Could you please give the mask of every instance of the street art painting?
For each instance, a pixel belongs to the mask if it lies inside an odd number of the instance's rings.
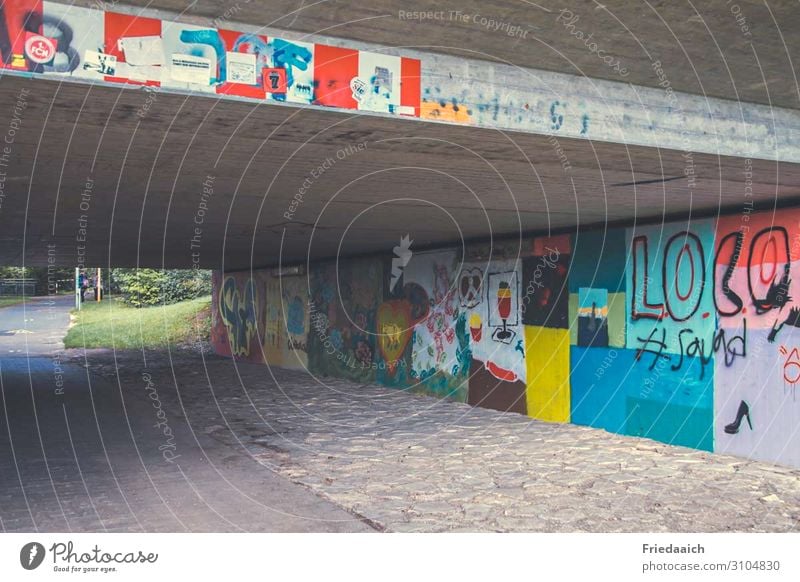
[[[51,60],[54,56],[56,48],[52,39],[46,36],[44,41],[34,37],[31,41],[32,36],[42,36],[41,19],[43,12],[41,0],[30,0],[17,2],[3,2],[0,6],[0,54],[4,68],[22,71],[34,71],[43,59]],[[36,53],[41,52],[41,57],[37,54],[29,54],[30,48],[37,49]]]
[[[66,6],[52,2],[43,2],[44,11],[41,28],[43,36],[51,39],[55,42],[57,49],[53,59],[48,63],[43,63],[41,72],[62,76],[83,78],[91,80],[104,80],[105,75],[113,75],[116,67],[115,57],[106,53],[103,42],[103,31],[104,17],[102,12],[76,6]]]
[[[282,357],[284,367],[307,369],[308,363],[309,299],[308,281],[306,277],[298,276],[275,276],[279,281],[281,313],[281,321],[285,326],[284,348]]]
[[[480,263],[464,263],[458,278],[458,289],[461,306],[466,310],[466,319],[469,333],[468,337],[471,356],[468,387],[468,404],[504,411],[527,413],[525,371],[524,333],[520,318],[519,305],[521,285],[521,265],[519,259],[506,260],[502,259]]]
[[[310,266],[310,278],[298,277],[282,288],[264,272],[214,275],[212,342],[218,352],[259,362],[261,334],[266,362],[290,366],[290,345],[306,358],[312,373],[411,390],[551,422],[569,422],[671,444],[800,466],[800,277],[800,208],[778,213],[746,213],[709,220],[618,228],[526,240],[516,253],[505,248],[496,256],[517,258],[476,260],[492,253],[483,247],[458,251],[412,252],[396,277],[392,277],[392,256]],[[286,347],[273,353],[272,344]]]
[[[318,44],[316,48],[315,87],[315,104],[327,106],[412,116],[420,116],[420,65],[418,60]]]
[[[337,264],[328,263],[314,266],[311,271],[311,301],[309,305],[308,358],[309,369],[314,374],[344,378],[359,382],[375,382],[379,359],[376,355],[376,318],[383,291],[383,270],[381,261],[377,259],[367,259],[340,264],[337,272]]]
[[[544,327],[568,329],[569,295],[567,281],[571,244],[568,236],[533,239],[532,255],[523,259],[523,277],[524,281],[522,307],[524,324]]]
[[[470,356],[466,312],[460,308],[456,280],[459,265],[456,251],[445,251],[435,253],[415,253],[403,270],[403,280],[405,284],[415,284],[422,288],[429,298],[430,305],[427,315],[415,325],[412,344],[412,378],[426,391],[437,396],[466,402],[468,388],[467,383],[471,357]]]
[[[713,447],[713,403],[714,337],[716,318],[712,289],[713,263],[710,258],[714,248],[715,224],[712,220],[678,223],[626,230],[626,240],[630,250],[630,258],[626,265],[628,311],[626,347],[637,352],[631,377],[634,382],[652,388],[627,399],[629,417],[626,433],[709,450]],[[647,381],[657,373],[657,381]],[[699,425],[707,428],[698,433]]]
[[[221,37],[215,28],[164,21],[162,25],[161,41],[163,49],[163,63],[161,87],[211,93],[216,93],[216,87],[227,80],[225,47]]]
[[[113,58],[105,54],[103,48],[103,13],[97,10],[36,0],[21,0],[14,2],[4,2],[0,9],[0,65],[4,68],[38,74],[77,77],[102,81],[106,72],[114,69]]]
[[[316,50],[316,66],[315,71],[317,84],[315,98],[315,104],[346,109],[357,109],[359,104],[351,87],[351,81],[358,76],[358,50],[324,45],[317,45]]]
[[[538,419],[556,422],[568,422],[570,417],[570,372],[569,365],[570,351],[568,274],[570,261],[571,243],[569,236],[535,238],[532,244],[532,256],[522,259],[522,319],[525,324],[524,337],[527,382],[526,393],[528,415]]]
[[[700,346],[711,346],[715,327],[714,298],[712,293],[713,265],[708,258],[713,251],[715,234],[713,221],[707,220],[684,224],[661,225],[626,230],[630,256],[626,272],[628,296],[630,306],[626,344],[628,348],[651,352],[654,346],[662,354],[673,354],[677,356],[707,355],[708,351],[700,354]]]
[[[347,109],[413,116],[420,116],[420,62],[414,59],[227,29],[102,10],[100,6],[84,7],[39,0],[19,0],[3,3],[0,9],[0,67],[13,71],[46,75],[78,77],[100,82],[161,86],[181,91],[292,103],[302,105],[314,104]]]
[[[572,423],[600,428],[619,434],[627,434],[627,396],[630,385],[629,371],[635,364],[635,351],[625,350],[627,307],[625,289],[625,270],[627,251],[624,228],[614,230],[581,233],[574,238],[572,261],[568,283],[570,294],[569,320],[570,324],[570,415]]]
[[[270,365],[279,366],[289,365],[284,358],[285,346],[287,342],[286,324],[284,316],[281,283],[280,277],[268,276],[265,285],[265,304],[266,316],[263,347],[265,359]]]
[[[314,76],[314,44],[300,41],[291,41],[274,37],[270,37],[268,43],[266,53],[266,68],[271,69],[282,70],[284,74],[277,77],[268,75],[262,78],[268,99],[304,104],[309,104],[313,102],[315,85]]]
[[[388,291],[388,299],[382,303],[378,310],[376,321],[376,330],[379,361],[377,372],[377,380],[383,384],[396,387],[406,387],[414,390],[419,389],[412,375],[412,362],[411,355],[415,326],[427,317],[430,309],[430,302],[426,289],[415,283],[399,284],[403,280],[401,272],[391,268],[391,263],[395,263],[397,256],[385,265],[385,272],[390,273],[390,279]]]
[[[257,283],[251,278],[245,277],[226,276],[222,282],[217,299],[217,304],[220,317],[227,334],[227,341],[231,355],[245,357],[260,357],[260,348],[253,349],[259,330],[259,322],[264,320],[262,313],[259,309],[259,293]]]
[[[259,99],[265,99],[267,95],[262,81],[261,70],[270,66],[267,36],[220,29],[219,34],[224,44],[226,53],[227,77],[217,88],[217,93]]]
[[[608,289],[580,288],[579,295],[577,338],[577,345],[585,347],[590,346],[600,347],[608,346]]]
[[[307,278],[299,276],[282,276],[277,273],[270,272],[265,275],[266,318],[263,337],[263,349],[266,362],[272,365],[296,369],[308,369],[309,298]]]
[[[713,264],[715,274],[713,290],[719,323],[714,342],[719,351],[715,361],[715,434],[716,450],[748,457],[800,466],[800,401],[796,390],[800,376],[800,333],[798,317],[800,308],[800,209],[747,215],[746,221],[740,216],[723,217],[718,220]]]

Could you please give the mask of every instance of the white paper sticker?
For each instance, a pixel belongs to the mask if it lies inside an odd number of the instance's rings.
[[[358,77],[353,77],[350,82],[350,87],[352,94],[353,99],[361,103],[365,98],[368,88],[367,83],[362,79]]]
[[[126,63],[118,62],[116,68],[117,72],[115,76],[141,82],[152,81],[160,82],[162,79],[162,71],[163,67],[159,66],[131,66]]]
[[[124,53],[126,62],[131,65],[138,66],[163,65],[163,55],[162,40],[160,36],[143,36],[141,37],[125,37],[118,40],[118,48]]]
[[[250,85],[254,85],[257,83],[256,74],[256,55],[254,54],[235,52],[226,52],[227,82]]]
[[[114,76],[117,66],[117,56],[106,54],[90,50],[84,51],[83,70],[95,72],[102,75]]]
[[[177,53],[173,53],[171,59],[171,76],[172,80],[203,85],[209,85],[211,77],[211,62],[208,58],[191,55]]]

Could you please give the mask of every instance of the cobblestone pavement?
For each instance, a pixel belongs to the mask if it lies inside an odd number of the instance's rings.
[[[121,391],[115,379],[89,374],[76,364],[42,356],[30,357],[0,358],[0,532],[162,532],[295,531],[328,532],[375,531],[370,524],[299,485],[293,483],[215,439],[193,432],[172,409],[164,409],[170,435],[156,427],[160,414],[141,374]],[[163,455],[167,450],[175,454],[168,463]]]
[[[234,363],[227,359],[184,352],[149,357],[149,371],[163,389],[162,398],[172,414],[184,416],[194,430],[248,454],[264,465],[388,531],[680,531],[794,531],[800,529],[800,470],[664,445],[650,440],[618,436],[580,426],[551,424],[384,388],[328,379],[323,384],[303,372]],[[138,356],[132,354],[113,363],[106,355],[94,353],[92,368],[103,375],[119,375],[123,386],[134,385]]]

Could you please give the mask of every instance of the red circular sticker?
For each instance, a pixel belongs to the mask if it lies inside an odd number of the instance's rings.
[[[56,48],[52,40],[46,37],[40,35],[32,34],[25,40],[25,53],[29,59],[38,64],[43,64],[52,61],[56,52]]]

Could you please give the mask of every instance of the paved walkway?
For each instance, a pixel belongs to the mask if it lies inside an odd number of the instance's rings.
[[[57,296],[35,297],[26,298],[25,302],[6,307],[0,309],[0,358],[19,356],[47,354],[63,348],[63,337],[69,323],[69,311],[74,305],[74,295],[59,295]]]
[[[800,470],[664,445],[648,440],[618,436],[594,429],[532,421],[524,417],[435,400],[394,390],[327,379],[325,386],[304,373],[268,368],[185,351],[148,357],[148,369],[172,418],[184,416],[195,433],[224,444],[388,531],[800,531]],[[94,354],[90,359],[96,373],[119,379],[126,394],[141,391],[141,354],[127,354],[115,362],[108,355]]]
[[[52,306],[40,299],[25,306],[0,309],[0,331],[17,330],[0,341],[0,531],[145,531],[149,532],[216,531],[376,531],[368,522],[281,476],[246,454],[239,453],[201,431],[193,432],[175,404],[161,404],[160,396],[169,394],[170,377],[151,378],[141,363],[134,373],[129,367],[124,380],[92,374],[83,365],[82,353],[69,362],[66,354],[48,353],[59,347],[68,321],[69,300]]]

